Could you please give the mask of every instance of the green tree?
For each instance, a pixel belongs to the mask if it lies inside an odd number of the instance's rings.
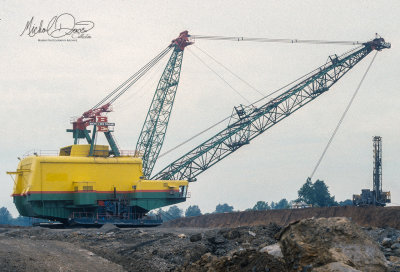
[[[313,183],[312,183],[310,178],[308,178],[305,184],[299,189],[298,194],[298,199],[299,201],[303,201],[309,204],[313,204],[315,201],[315,192],[313,188]]]
[[[272,208],[268,205],[268,202],[263,201],[259,201],[254,205],[253,210],[259,210],[257,211],[264,210],[268,210]]]
[[[315,201],[314,205],[317,205],[321,207],[331,206],[338,205],[335,201],[335,197],[330,195],[327,185],[322,181],[321,180],[317,180],[314,184],[313,186],[315,194]]]
[[[234,208],[226,203],[222,204],[218,204],[216,207],[215,213],[219,213],[232,212]]]
[[[12,217],[10,213],[6,207],[1,207],[0,210],[0,224],[10,224],[13,218]]]
[[[310,178],[308,178],[305,184],[299,189],[298,194],[298,201],[303,201],[314,206],[324,207],[337,205],[337,202],[335,202],[335,197],[330,195],[328,188],[324,181],[318,180],[314,183],[311,182]]]
[[[12,220],[12,225],[23,226],[31,226],[32,224],[31,219],[30,217],[18,216],[18,217]]]
[[[174,219],[181,218],[183,214],[183,210],[179,208],[175,205],[173,206],[171,206],[168,210],[168,214]]]
[[[337,204],[340,206],[353,206],[353,201],[351,199],[347,199],[343,201],[341,201]]]
[[[202,215],[201,211],[198,205],[192,205],[194,206],[190,206],[186,209],[185,213],[185,217],[199,216]]]
[[[274,209],[286,209],[290,208],[289,202],[284,198],[282,199],[277,203],[274,205]],[[271,205],[272,207],[272,204]]]

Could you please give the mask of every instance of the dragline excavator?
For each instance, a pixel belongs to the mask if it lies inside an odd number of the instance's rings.
[[[344,75],[374,50],[380,51],[391,46],[380,37],[364,43],[354,43],[360,46],[339,56],[331,56],[326,63],[296,81],[271,100],[262,99],[247,106],[242,105],[235,107],[225,128],[198,146],[165,167],[160,172],[151,175],[163,144],[177,91],[185,48],[193,43],[195,39],[251,41],[323,43],[323,41],[297,40],[279,40],[190,35],[185,30],[175,39],[165,49],[93,107],[72,122],[72,129],[66,130],[72,133],[74,141],[73,145],[61,148],[57,156],[45,156],[36,153],[22,158],[16,171],[7,173],[15,175],[13,198],[20,215],[54,220],[67,224],[101,225],[106,223],[135,226],[153,226],[161,223],[160,218],[151,218],[146,215],[150,210],[182,202],[188,197],[187,191],[189,182],[195,181],[197,176],[256,137],[329,90]],[[119,149],[113,134],[114,123],[109,122],[107,114],[112,111],[112,104],[162,59],[170,52],[171,54],[159,81],[133,154]],[[96,140],[103,133],[109,145],[97,145]],[[79,140],[85,140],[86,144],[80,144]]]

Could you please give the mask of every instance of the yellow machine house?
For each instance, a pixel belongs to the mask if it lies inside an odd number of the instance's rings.
[[[78,222],[84,218],[96,216],[99,223],[116,215],[120,218],[125,220],[129,219],[136,220],[149,211],[149,210],[184,201],[186,196],[188,181],[160,180],[143,180],[142,165],[142,159],[125,156],[115,157],[105,157],[109,155],[108,146],[97,146],[94,156],[89,156],[90,145],[73,145],[61,149],[59,156],[28,156],[20,161],[17,171],[13,173],[16,177],[13,194],[15,205],[22,216],[41,217],[67,222],[69,218]]]

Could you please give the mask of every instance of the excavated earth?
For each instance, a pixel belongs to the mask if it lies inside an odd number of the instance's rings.
[[[257,211],[249,211],[229,213],[219,214],[210,214],[202,216],[185,218],[168,222],[163,226],[176,227],[225,227],[248,226],[263,225],[273,223],[284,226],[294,221],[313,217],[317,218],[322,217],[349,217],[354,222],[361,226],[370,227],[377,227],[384,228],[388,227],[400,229],[400,207],[367,207],[344,206],[340,207],[328,207],[318,208],[296,209]]]
[[[98,229],[49,229],[37,227],[22,227],[0,226],[0,271],[186,271],[348,271],[400,271],[400,229],[398,225],[400,210],[392,208],[366,208],[346,209],[358,214],[338,217],[338,211],[331,208],[322,218],[320,209],[309,209],[302,219],[289,210],[281,211],[286,224],[273,222],[263,213],[248,212],[227,214],[211,215],[212,220],[208,220],[206,216],[177,220],[156,228],[120,228],[110,225],[106,225]],[[375,215],[379,218],[385,218],[385,222],[377,223]],[[189,225],[187,221],[196,222],[199,226]],[[362,213],[370,219],[361,219]],[[275,210],[273,219],[278,218]],[[181,227],[183,221],[187,226]],[[366,210],[372,210],[370,215]]]

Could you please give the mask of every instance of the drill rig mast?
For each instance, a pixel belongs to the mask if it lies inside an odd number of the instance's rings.
[[[378,206],[386,206],[386,203],[391,203],[391,197],[390,192],[383,192],[382,187],[382,137],[378,136],[374,136],[373,139],[373,190],[367,189],[362,189],[361,195],[353,195],[353,204],[356,206],[371,206],[369,205]]]

